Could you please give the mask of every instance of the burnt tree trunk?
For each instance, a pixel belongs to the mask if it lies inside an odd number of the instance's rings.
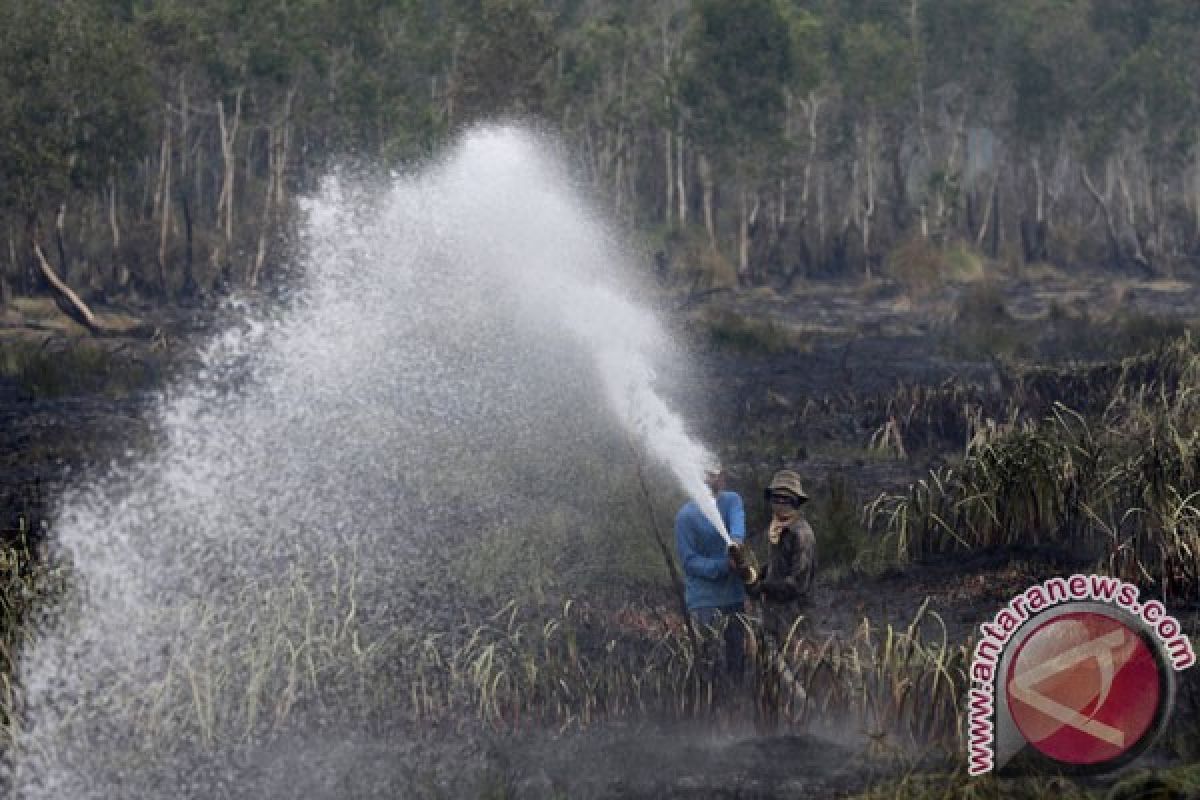
[[[698,170],[702,188],[704,220],[710,246],[714,253],[718,251],[714,212],[714,200],[715,188],[711,165],[706,155],[701,152],[698,157]]]
[[[181,194],[181,210],[184,226],[185,243],[183,284],[180,293],[187,298],[194,298],[200,291],[194,276],[194,238],[192,214],[186,188]]]
[[[1084,186],[1102,211],[1113,265],[1119,268],[1123,266],[1123,262],[1119,240],[1113,216],[1109,205],[1101,194],[1096,188],[1085,166],[1081,165],[1080,172]]]

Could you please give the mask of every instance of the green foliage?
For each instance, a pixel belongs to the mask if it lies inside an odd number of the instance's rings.
[[[1157,164],[1169,169],[1184,167],[1195,145],[1196,126],[1200,119],[1200,92],[1197,88],[1200,70],[1195,63],[1193,40],[1174,26],[1159,22],[1152,28],[1149,37],[1122,60],[1106,82],[1098,88],[1101,105],[1096,114],[1107,131],[1136,135],[1142,132],[1147,133],[1147,155]]]
[[[939,92],[951,98],[960,82],[993,99],[990,109],[966,120],[991,127],[1001,141],[1024,138],[1043,144],[1080,122],[1115,147],[1115,132],[1141,137],[1175,161],[1194,152],[1197,63],[1191,52],[1200,15],[1188,0],[1164,0],[1143,6],[1070,0],[1024,0],[1003,4],[973,0],[928,0],[906,5],[878,0],[781,2],[774,0],[643,5],[629,2],[539,4],[524,0],[479,0],[434,4],[405,0],[225,0],[199,4],[173,0],[64,0],[54,3],[14,0],[0,6],[1,198],[8,207],[45,212],[73,188],[87,190],[92,205],[108,176],[120,171],[129,200],[118,214],[142,220],[154,188],[159,142],[148,142],[147,120],[178,119],[180,83],[190,88],[195,128],[172,156],[176,165],[212,148],[212,105],[238,87],[246,88],[246,119],[236,146],[239,166],[260,180],[265,144],[260,135],[290,88],[298,92],[292,131],[314,162],[348,151],[410,158],[440,140],[450,123],[492,113],[539,111],[594,149],[601,171],[611,168],[619,151],[641,166],[637,191],[648,195],[661,184],[655,159],[663,130],[683,107],[686,160],[699,143],[773,171],[789,103],[815,89],[827,108],[857,117],[872,109],[914,114],[917,74],[924,74],[930,111]],[[888,261],[898,278],[918,284],[977,273],[979,261],[962,245],[939,250],[910,236]],[[776,323],[729,317],[712,320],[710,335],[722,345],[782,352],[796,345]],[[65,391],[66,374],[102,371],[98,355],[89,352],[61,371],[54,360],[10,356],[5,370],[54,391]],[[960,318],[979,324],[979,353],[1005,347],[1000,325],[1011,325],[984,286],[967,295]],[[929,182],[955,206],[971,192],[962,173],[930,171]],[[818,149],[832,211],[845,201],[839,160]],[[211,159],[188,179],[209,195],[217,193]],[[1116,326],[1140,341],[1159,336],[1145,320],[1127,320]],[[803,155],[807,140],[793,131],[790,156]],[[308,160],[288,167],[308,177]],[[793,106],[792,129],[805,122]],[[573,128],[586,107],[588,123]]]
[[[694,5],[694,17],[686,42],[688,61],[681,79],[681,96],[689,115],[689,130],[705,146],[720,154],[725,154],[732,150],[743,154],[779,133],[784,107],[783,90],[795,76],[795,64],[793,30],[777,0],[702,0]]]
[[[859,24],[843,32],[838,48],[840,57],[838,75],[848,100],[854,104],[860,104],[872,111],[886,110],[908,103],[914,87],[915,66],[911,45],[906,36],[891,30],[876,22],[868,21]]]
[[[1093,96],[1095,76],[1103,73],[1102,64],[1105,58],[1102,44],[1087,24],[1087,14],[1090,3],[1080,0],[1032,0],[1028,3],[1008,5],[1006,24],[1009,38],[1008,54],[1015,95],[1015,118],[1022,121],[1015,133],[1020,140],[1036,143],[1045,142],[1060,131],[1063,125],[1074,116],[1088,114],[1087,101]]]
[[[828,55],[823,42],[827,35],[822,19],[812,12],[795,6],[789,6],[784,9],[791,38],[791,50],[793,61],[793,80],[790,88],[799,95],[812,91],[829,79],[830,69]]]
[[[550,21],[535,0],[482,0],[463,19],[464,36],[461,54],[453,77],[455,95],[460,114],[468,120],[503,114],[539,114],[543,108],[547,76],[543,73],[555,53]]]
[[[1005,40],[998,35],[1003,29],[1002,23],[1007,5],[985,0],[921,0],[922,35],[925,41],[925,63],[932,72],[935,83],[952,80],[965,82],[972,95],[978,97],[990,91],[995,77],[994,65],[1004,58]]]
[[[145,114],[151,102],[149,76],[137,42],[129,28],[113,20],[98,3],[79,0],[50,3],[22,1],[0,4],[0,128],[6,132],[0,139],[0,204],[31,217],[64,200],[69,190],[94,188],[132,155],[139,152],[145,141]]]
[[[200,4],[176,0],[10,0],[0,10],[0,228],[19,233],[29,218],[66,208],[64,253],[78,264],[87,253],[88,282],[117,293],[131,289],[118,275],[136,263],[170,271],[183,261],[206,286],[255,253],[258,233],[277,234],[287,222],[285,197],[305,188],[331,163],[395,166],[427,158],[454,133],[487,118],[519,117],[562,134],[570,154],[598,195],[635,226],[685,229],[698,219],[702,164],[711,168],[714,252],[735,252],[724,238],[746,231],[746,282],[772,275],[855,273],[867,259],[913,239],[920,219],[951,240],[978,237],[980,206],[997,174],[1002,240],[1015,240],[1014,221],[1038,219],[1044,244],[1028,254],[1073,266],[1113,259],[1095,202],[1075,177],[1083,164],[1124,181],[1101,181],[1111,207],[1118,191],[1130,198],[1118,237],[1139,243],[1152,270],[1195,263],[1196,219],[1191,174],[1200,137],[1200,64],[1194,56],[1200,17],[1190,0],[1137,4],[1080,0],[917,0],[907,3],[865,0],[537,3],[532,0],[298,0],[216,0]],[[222,142],[215,107],[241,94],[240,126]],[[237,231],[223,231],[217,213],[230,177]],[[183,276],[156,276],[154,284],[183,285]],[[225,143],[232,147],[234,176],[226,175]],[[844,221],[835,236],[819,219]],[[865,233],[869,221],[870,245],[850,246]]]

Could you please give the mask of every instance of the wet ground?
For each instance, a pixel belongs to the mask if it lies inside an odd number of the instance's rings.
[[[367,735],[360,731],[319,730],[279,737],[268,745],[244,747],[234,759],[237,781],[228,780],[228,765],[193,764],[190,780],[215,790],[211,796],[266,799],[302,797],[314,800],[455,800],[472,798],[515,798],[588,800],[713,798],[750,799],[832,797],[863,789],[879,773],[859,749],[820,735],[762,734],[749,730],[715,726],[616,722],[597,724],[583,731],[530,733],[518,739],[473,736],[447,740],[383,734]]]
[[[857,744],[842,744],[829,737],[814,735],[765,734],[735,727],[706,729],[702,723],[685,726],[614,725],[565,739],[550,739],[534,743],[508,759],[498,759],[507,769],[520,797],[568,796],[574,798],[773,798],[828,797],[867,786],[872,768]]]

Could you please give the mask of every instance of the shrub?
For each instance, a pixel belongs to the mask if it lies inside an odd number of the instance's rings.
[[[48,398],[91,393],[101,393],[114,397],[122,397],[149,386],[160,369],[156,362],[121,351],[121,347],[102,344],[89,338],[67,339],[52,336],[38,341],[15,339],[0,344],[0,377],[12,379],[26,392],[35,397]]]
[[[844,476],[835,474],[830,476],[816,494],[807,516],[811,522],[817,541],[818,564],[823,568],[851,565],[855,563],[864,544],[865,533],[859,511],[860,506],[850,484]]]
[[[1006,309],[1004,295],[997,285],[987,282],[970,285],[958,299],[951,324],[942,332],[943,346],[952,354],[958,357],[976,361],[990,360],[998,356],[1015,356],[1029,353],[1033,342],[1028,329],[1018,327]]]
[[[712,346],[744,352],[755,352],[775,355],[788,352],[806,349],[807,343],[799,334],[786,326],[771,320],[742,315],[732,311],[718,310],[705,312],[699,320],[700,327]]]
[[[887,254],[884,271],[886,275],[917,294],[925,294],[948,282],[967,283],[978,281],[984,278],[983,259],[965,243],[956,241],[941,247],[930,238],[915,236],[904,241]]]
[[[695,291],[732,288],[738,285],[737,268],[718,250],[713,249],[702,226],[693,225],[682,231],[677,231],[655,237],[665,243],[671,268],[671,277],[675,282]]]

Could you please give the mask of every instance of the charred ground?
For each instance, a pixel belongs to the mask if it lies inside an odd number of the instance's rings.
[[[867,289],[819,286],[799,291],[663,295],[659,300],[699,360],[679,384],[677,402],[721,453],[735,486],[747,498],[751,532],[763,526],[756,491],[774,468],[798,468],[812,487],[809,514],[821,540],[822,572],[801,659],[828,691],[824,716],[810,713],[781,728],[681,687],[687,660],[662,650],[685,640],[667,582],[616,576],[581,597],[556,596],[516,605],[473,599],[447,636],[464,660],[483,653],[471,621],[496,629],[485,642],[511,647],[546,620],[557,618],[566,634],[544,636],[542,668],[571,688],[557,698],[536,683],[481,704],[447,683],[442,714],[416,714],[411,724],[431,735],[418,747],[407,725],[383,724],[369,748],[380,757],[323,773],[315,794],[375,796],[402,782],[419,796],[776,797],[854,793],[918,767],[929,775],[909,784],[910,797],[950,791],[961,782],[948,742],[955,725],[943,716],[920,720],[909,702],[869,723],[837,704],[854,705],[837,678],[818,672],[831,652],[890,654],[893,636],[938,639],[945,629],[945,670],[959,669],[975,628],[1018,590],[1049,575],[1095,567],[1104,555],[1054,539],[900,554],[880,542],[886,533],[867,511],[880,494],[902,494],[937,469],[961,464],[977,434],[998,442],[1014,424],[1042,419],[1059,404],[1090,415],[1102,414],[1120,383],[1179,388],[1179,375],[1164,375],[1155,355],[1186,341],[1199,291],[1183,283],[1123,283],[1098,275],[1092,281],[1039,280],[953,286],[918,298],[888,283]],[[41,522],[53,523],[54,504],[66,486],[154,442],[154,424],[145,415],[156,391],[187,366],[191,345],[217,322],[210,311],[162,317],[167,340],[91,343],[81,331],[47,325],[48,314],[33,307],[2,331],[9,362],[0,381],[1,524],[13,552],[30,553],[7,579],[11,587],[36,569]],[[1179,718],[1151,762],[1168,768],[1191,758],[1200,694],[1185,672]],[[632,691],[621,676],[650,668],[662,673],[653,692]],[[1195,636],[1197,597],[1179,596],[1171,602]],[[262,762],[261,774],[316,747],[311,743]],[[647,508],[656,525],[668,520],[670,498],[653,498]],[[12,659],[22,609],[15,608],[6,621]],[[587,705],[588,670],[608,681]],[[879,690],[896,675],[867,671]],[[1108,792],[1110,786],[1072,786],[1072,792]],[[1004,791],[1041,791],[1012,783]],[[919,682],[921,667],[913,660],[910,675]]]

